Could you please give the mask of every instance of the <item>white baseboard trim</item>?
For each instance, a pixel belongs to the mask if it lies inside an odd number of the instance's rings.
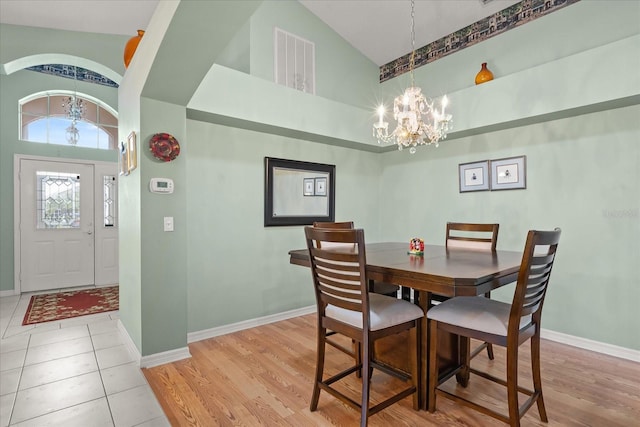
[[[118,328],[124,338],[126,347],[140,368],[147,368],[177,361],[191,357],[188,347],[181,348],[154,354],[147,356],[142,356],[140,352],[128,333],[121,320],[118,318]]]
[[[562,333],[544,329],[541,329],[541,338],[550,340],[556,342],[569,345],[588,350],[604,354],[629,360],[636,362],[640,362],[640,351],[601,342],[594,341],[589,339],[573,336]]]
[[[16,290],[3,290],[5,291],[0,291],[0,298],[3,297],[8,297],[18,295],[21,293],[14,291]]]
[[[175,362],[180,360],[187,359],[192,357],[188,347],[181,348],[154,354],[147,356],[143,356],[140,362],[140,368],[148,368],[165,364]]]
[[[186,342],[191,343],[243,330],[313,313],[317,310],[314,305],[285,312],[247,320],[206,330],[188,333]],[[541,337],[552,341],[600,353],[633,361],[640,362],[640,351],[591,340],[545,329],[541,329]],[[152,367],[192,357],[187,347],[142,357],[123,324],[118,319],[118,326],[125,337],[126,345],[140,367]]]
[[[125,341],[125,345],[130,354],[134,359],[140,368],[141,354],[134,342],[131,338],[123,323],[122,323],[121,319],[118,319],[117,324],[118,329],[123,337]]]
[[[297,309],[253,319],[243,321],[231,324],[200,331],[189,333],[187,337],[187,342],[191,343],[231,333],[288,319],[317,312],[314,304],[313,306],[304,307]]]

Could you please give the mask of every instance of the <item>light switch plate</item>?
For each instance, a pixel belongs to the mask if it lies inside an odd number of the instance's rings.
[[[164,231],[166,232],[170,232],[174,231],[174,218],[172,217],[164,217]]]

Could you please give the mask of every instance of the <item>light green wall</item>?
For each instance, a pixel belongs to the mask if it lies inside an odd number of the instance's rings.
[[[314,300],[308,269],[290,266],[286,253],[293,248],[301,248],[305,245],[302,226],[264,227],[264,156],[331,164],[336,165],[336,220],[354,220],[357,226],[366,229],[366,238],[372,241],[378,240],[378,215],[380,156],[349,149],[195,121],[187,121],[189,147],[186,159],[187,183],[187,258],[189,332],[196,332],[223,325],[312,305]]]
[[[61,158],[106,161],[117,162],[117,155],[115,151],[109,151],[49,144],[32,143],[18,140],[18,103],[21,98],[44,90],[74,90],[74,82],[69,79],[60,78],[31,71],[24,70],[8,75],[0,75],[0,136],[0,291],[9,291],[14,290],[14,154],[23,154]],[[87,83],[77,82],[77,92],[88,94],[105,102],[113,108],[117,108],[117,89]]]
[[[152,135],[158,132],[165,132],[175,135],[185,147],[184,108],[141,96],[158,51],[179,3],[164,1],[159,4],[119,88],[119,133],[124,138],[132,131],[136,132],[138,140],[138,167],[119,181],[120,213],[120,314],[122,322],[142,356],[186,347],[186,299],[184,250],[175,251],[177,247],[185,247],[183,222],[185,205],[183,187],[178,187],[174,194],[163,198],[150,193],[148,188],[150,177],[166,177],[181,182],[183,160],[178,160],[170,164],[159,162],[150,155],[148,142]],[[176,220],[176,231],[163,233],[163,216],[174,216]]]
[[[444,142],[438,149],[423,149],[413,156],[396,152],[384,154],[380,193],[387,195],[387,202],[380,205],[383,240],[405,241],[414,236],[422,236],[427,243],[443,244],[446,221],[501,223],[497,249],[522,250],[528,229],[562,228],[563,233],[548,295],[545,303],[543,327],[555,331],[638,350],[640,346],[636,315],[640,292],[638,284],[640,251],[640,138],[640,106],[634,106]],[[463,163],[516,156],[526,155],[526,190],[459,193],[458,164]],[[494,297],[509,301],[513,295],[513,285],[502,291],[494,292]],[[395,221],[400,205],[410,214],[402,222]],[[410,183],[414,185],[401,186],[397,183]]]
[[[122,320],[143,356],[186,346],[186,334],[313,304],[307,270],[288,264],[287,250],[304,246],[301,227],[263,228],[263,156],[336,164],[336,220],[353,220],[367,231],[367,240],[406,240],[419,234],[432,242],[442,243],[444,222],[450,219],[500,221],[499,248],[521,250],[527,228],[560,226],[565,230],[545,314],[545,328],[635,349],[640,347],[631,325],[636,324],[630,301],[636,301],[638,245],[628,236],[638,236],[638,106],[629,107],[448,141],[437,149],[424,149],[415,154],[391,152],[380,155],[280,136],[266,128],[258,132],[186,119],[185,107],[159,101],[189,97],[200,81],[167,85],[179,76],[199,75],[209,58],[196,59],[197,73],[180,74],[175,65],[191,64],[187,57],[202,56],[203,49],[184,50],[183,36],[165,41],[166,36],[182,34],[189,13],[197,11],[196,2],[185,3],[175,27],[168,31],[153,19],[123,82],[119,105],[126,105],[120,128],[121,138],[138,129],[140,145],[139,168],[120,182],[120,213],[126,215],[121,232]],[[639,33],[637,18],[639,2],[583,1],[417,70],[417,82],[430,96],[470,87],[481,62],[487,61],[498,78]],[[361,56],[354,59],[355,51],[295,2],[263,2],[251,20],[251,73],[255,80],[269,80],[273,71],[272,56],[273,24],[316,43],[318,92],[328,106],[337,102],[372,109],[381,92],[396,95],[407,83],[402,77],[380,86],[376,84],[378,69]],[[529,184],[526,190],[461,194],[457,193],[457,165],[461,162],[527,154]],[[5,148],[8,129],[15,129],[16,102],[4,97],[21,73],[1,77],[0,212],[0,291],[13,282],[12,263],[12,208],[4,203],[13,191],[6,165],[13,165]],[[170,132],[179,139],[184,149],[179,159],[168,164],[155,163],[143,146],[155,132]],[[173,196],[150,195],[146,187],[151,176],[170,176],[177,184]],[[317,125],[322,111],[289,128],[313,129],[314,134],[332,135],[343,124]],[[139,98],[150,71],[135,75],[138,67],[158,67],[143,97]],[[589,225],[601,232],[590,242],[575,226]],[[176,232],[162,233],[162,216],[174,216]],[[103,60],[114,68],[121,58],[121,45],[115,57]],[[161,2],[168,15],[175,11],[177,2]],[[217,44],[216,52],[230,58],[235,53]],[[149,41],[163,44],[159,61]],[[233,41],[234,28],[224,27],[224,36]],[[279,101],[287,89],[268,95]],[[536,98],[519,99],[519,103],[544,102]],[[207,100],[200,100],[199,110],[207,112]],[[183,49],[176,62],[171,49]],[[31,75],[22,84],[31,91]],[[558,79],[571,77],[573,70],[567,70]],[[39,43],[36,36],[24,40],[30,44]],[[550,205],[548,211],[538,207],[541,202]],[[11,41],[4,41],[1,56]],[[496,292],[496,297],[506,298],[505,292]],[[9,144],[18,144],[15,134]]]
[[[416,69],[415,74],[416,84],[422,88],[426,95],[436,97],[474,86],[474,79],[483,62],[487,62],[489,68],[497,79],[591,49],[605,45],[640,33],[640,1],[614,0],[583,0],[481,42]],[[388,103],[392,96],[396,96],[408,83],[408,73],[380,85]],[[531,99],[518,98],[519,92],[513,92],[513,96],[522,102],[535,102]],[[571,73],[557,75],[558,79],[571,78]],[[600,61],[605,62],[609,59],[602,57]]]
[[[136,34],[129,36],[110,35],[104,34],[55,30],[51,29],[0,24],[0,62],[3,72],[5,65],[13,61],[36,55],[47,54],[51,55],[50,59],[57,57],[68,55],[81,58],[85,61],[92,61],[121,76],[125,70],[123,60],[123,49],[128,39]],[[104,70],[93,70],[105,74]]]
[[[205,116],[200,120],[209,120],[204,113],[216,115],[211,121],[226,125],[225,120],[235,121],[234,126],[243,127],[268,133],[278,133],[284,136],[295,136],[304,139],[330,144],[357,145],[353,142],[365,144],[373,142],[375,150],[380,148],[372,138],[370,117],[365,110],[325,98],[308,94],[221,66],[215,64],[209,71],[188,104],[190,119],[194,116]]]
[[[325,98],[346,104],[364,107],[374,106],[379,88],[379,68],[355,49],[297,1],[272,0],[263,2],[251,18],[251,75],[274,82],[274,26],[303,38],[315,44],[316,95]]]
[[[187,319],[187,263],[187,225],[185,221],[188,204],[187,198],[186,171],[188,156],[182,155],[172,162],[163,162],[154,158],[148,149],[143,149],[140,156],[140,182],[139,193],[141,208],[140,214],[141,266],[141,297],[142,343],[141,352],[143,356],[186,347]],[[140,108],[140,132],[141,140],[147,142],[155,133],[165,132],[174,136],[181,144],[181,153],[189,153],[189,138],[187,138],[185,108],[164,102],[142,98]],[[149,191],[149,181],[153,177],[173,178],[175,185],[174,193],[169,195],[154,194]],[[174,217],[174,232],[163,232],[163,217]]]
[[[148,27],[152,27],[161,8],[171,8],[170,22],[165,27],[154,33],[154,28],[148,29],[155,37],[162,37],[161,43],[148,64],[151,65],[145,83],[142,95],[149,98],[185,106],[204,76],[221,54],[225,53],[227,60],[233,53],[225,50],[262,2],[246,0],[186,1],[167,0],[160,3]],[[243,45],[238,45],[241,50],[245,49]],[[244,52],[234,52],[242,56]]]
[[[234,38],[230,42],[227,46],[216,59],[217,64],[248,74],[250,73],[250,20],[248,20],[238,31]]]

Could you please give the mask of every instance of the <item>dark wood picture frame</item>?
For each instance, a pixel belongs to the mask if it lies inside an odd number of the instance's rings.
[[[333,222],[335,217],[335,165],[266,157],[264,161],[265,170],[264,205],[264,226],[278,226],[311,225],[315,222]],[[326,197],[305,197],[303,187],[306,178],[322,178],[326,177]],[[285,172],[292,177],[285,182],[290,184],[283,188],[278,187],[282,178],[278,178]],[[283,206],[294,206],[282,212],[276,212]],[[324,213],[319,212],[318,208],[323,209]]]

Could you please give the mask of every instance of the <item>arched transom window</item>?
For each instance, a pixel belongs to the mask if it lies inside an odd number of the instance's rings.
[[[47,92],[35,94],[20,100],[20,139],[25,141],[76,146],[101,149],[117,149],[118,124],[117,113],[107,105],[90,96],[68,91]]]

